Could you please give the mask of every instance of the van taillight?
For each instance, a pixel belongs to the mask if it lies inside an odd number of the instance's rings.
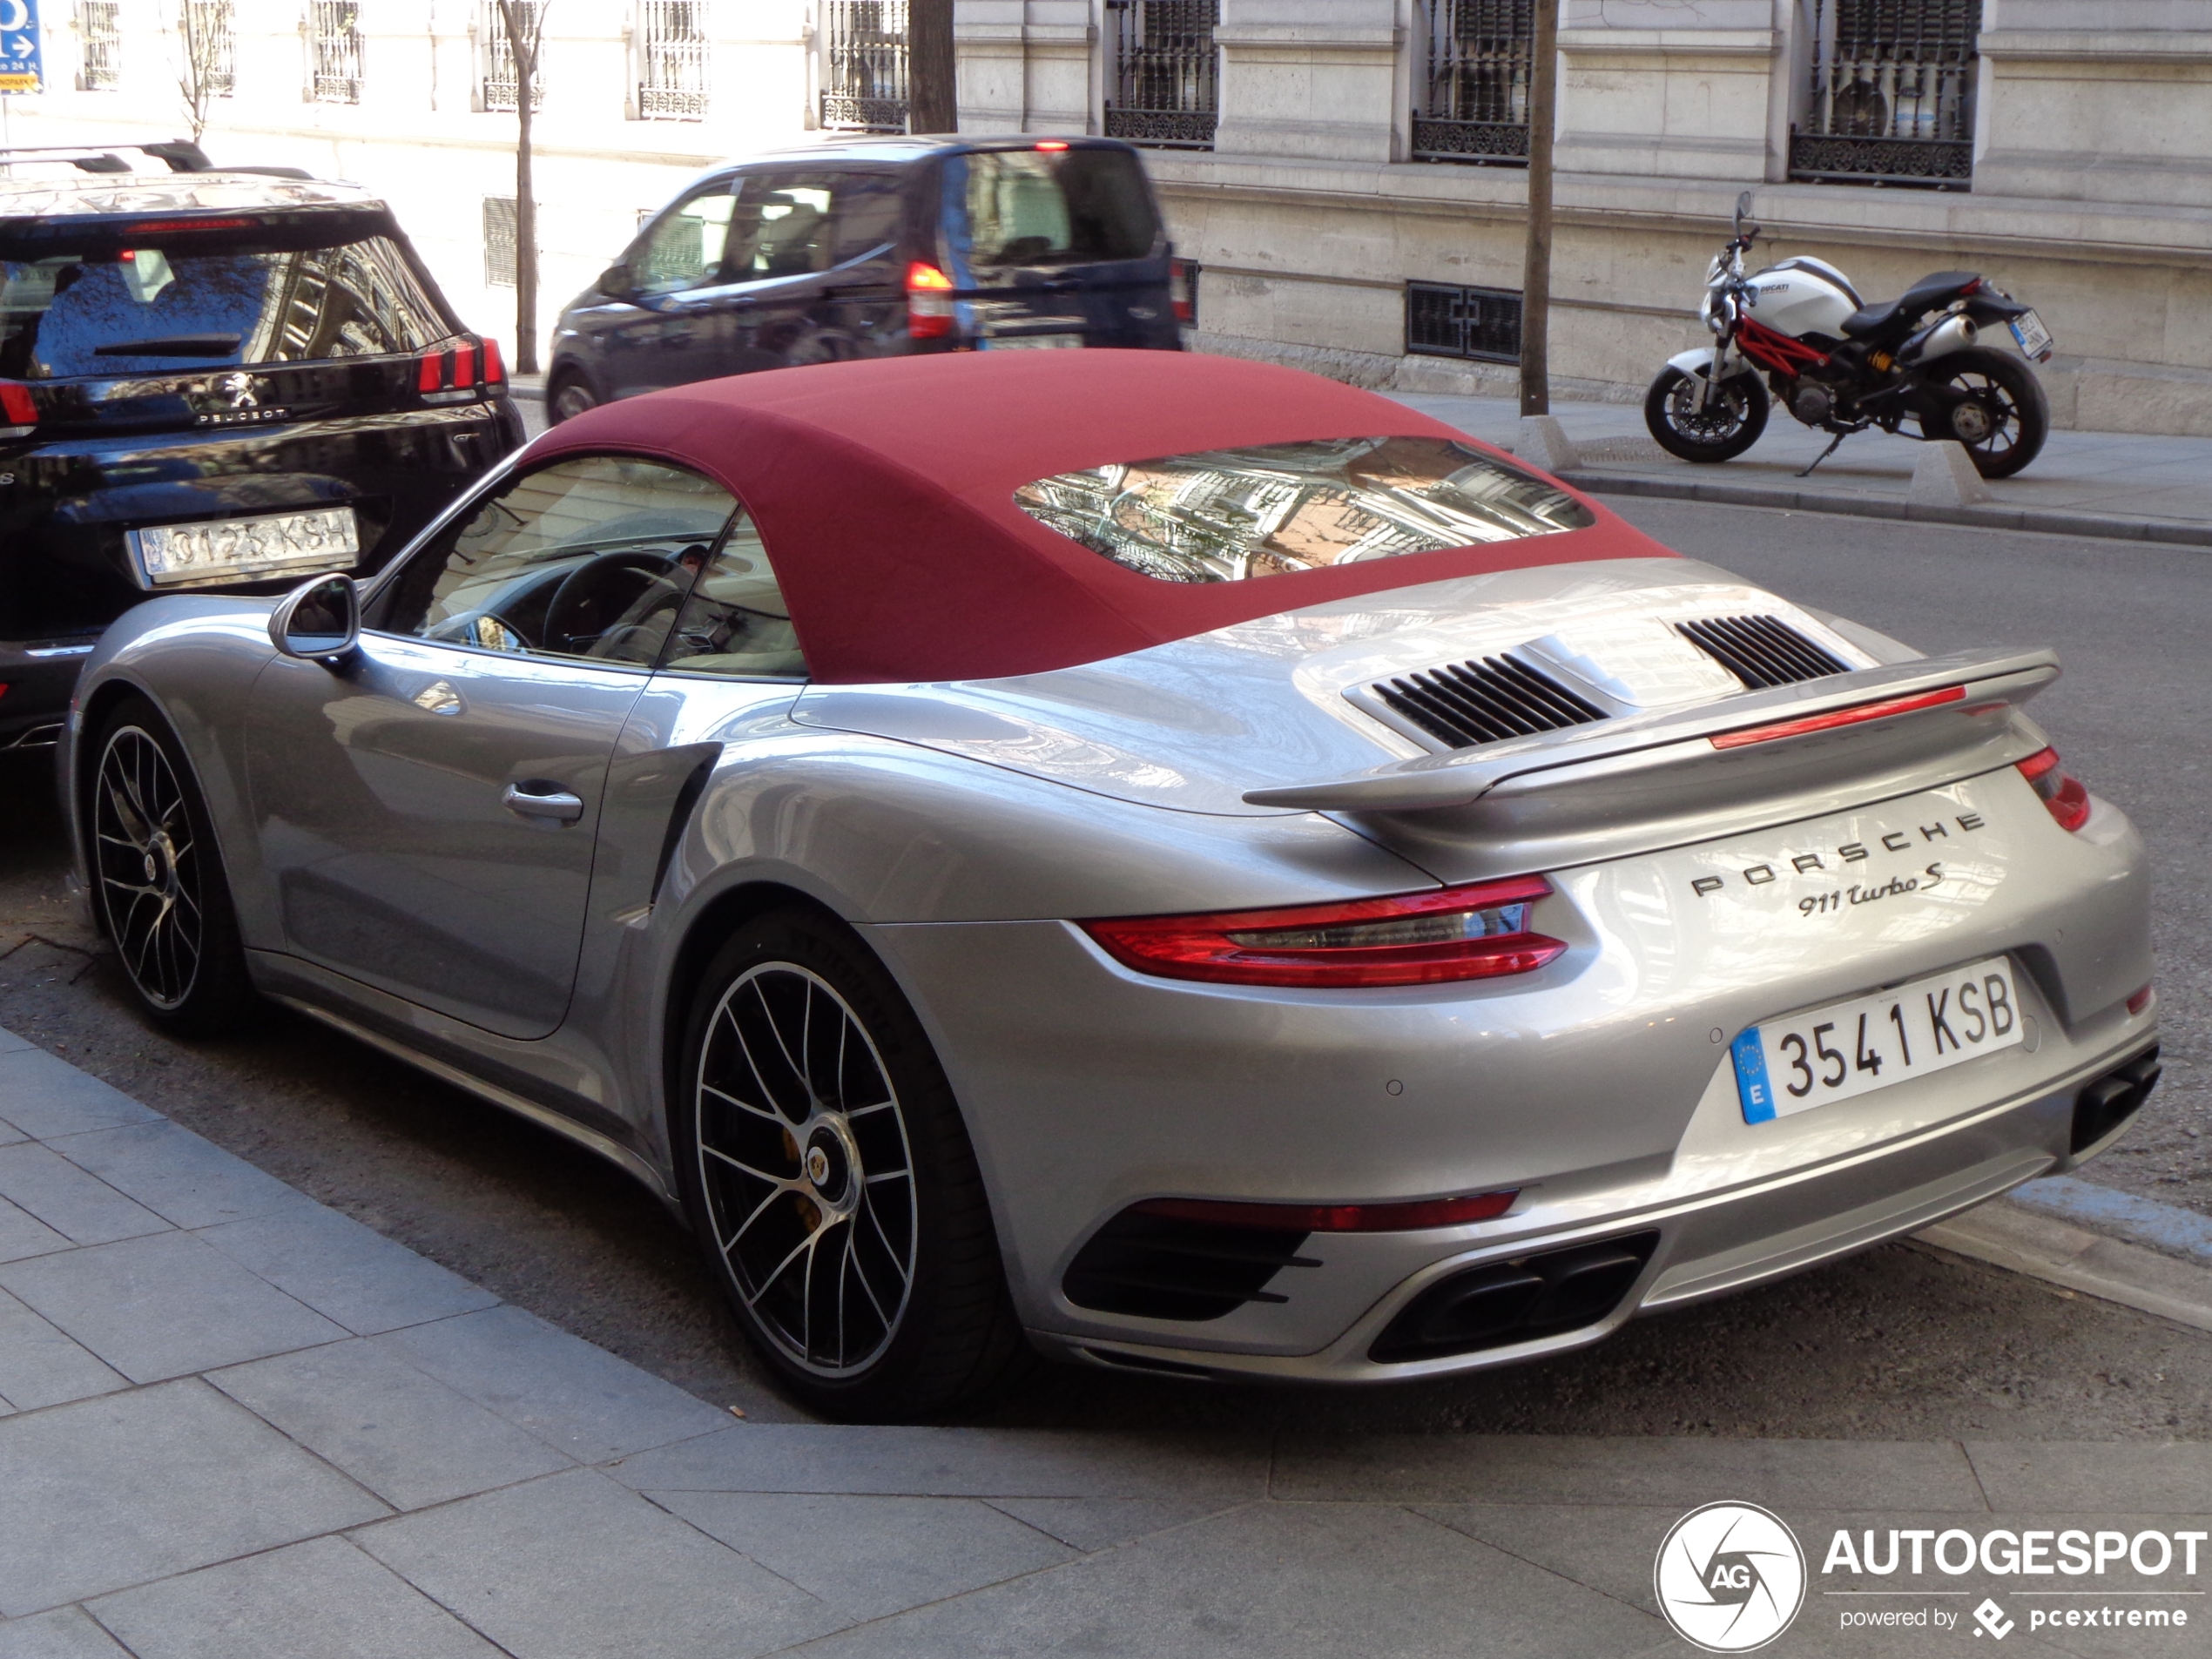
[[[914,261],[909,266],[906,279],[909,337],[915,339],[934,339],[948,337],[954,332],[955,316],[952,280],[945,273],[922,261]]]
[[[502,370],[495,343],[464,336],[455,347],[424,351],[418,359],[418,391],[427,398],[445,401],[475,396],[480,384],[488,387],[501,381]],[[482,353],[481,375],[479,367],[479,350]]]
[[[1190,325],[1196,322],[1196,300],[1198,267],[1195,261],[1178,258],[1170,261],[1170,296],[1175,317],[1179,324]]]
[[[0,435],[18,436],[26,435],[38,421],[38,413],[30,388],[22,382],[0,380]]]

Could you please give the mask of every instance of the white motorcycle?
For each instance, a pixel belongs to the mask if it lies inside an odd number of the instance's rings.
[[[2041,449],[2049,427],[2047,401],[2025,357],[2047,362],[2054,344],[2035,313],[1973,272],[1942,272],[1923,278],[1894,301],[1865,303],[1844,273],[1822,260],[1797,255],[1746,276],[1743,259],[1758,234],[1748,190],[1737,200],[1733,236],[1709,266],[1701,314],[1716,342],[1674,356],[1649,388],[1644,409],[1649,433],[1670,454],[1696,463],[1724,462],[1748,450],[1766,428],[1771,393],[1799,422],[1835,435],[1811,471],[1850,434],[1872,428],[1926,440],[1962,443],[1983,477],[2008,477],[2027,467]],[[2018,353],[1986,344],[2003,323]]]

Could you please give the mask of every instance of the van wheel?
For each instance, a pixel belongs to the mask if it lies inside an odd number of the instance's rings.
[[[557,425],[598,406],[598,401],[583,378],[573,371],[564,371],[556,374],[547,392],[548,425]]]

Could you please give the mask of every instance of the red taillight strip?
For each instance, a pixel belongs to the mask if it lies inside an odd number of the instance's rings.
[[[38,421],[37,410],[30,388],[19,381],[0,381],[0,423],[14,426],[33,426]]]
[[[2091,816],[2092,804],[2085,786],[2062,769],[2060,757],[2055,749],[2047,747],[2014,764],[2017,769],[2043,802],[2054,820],[2070,833],[2080,830]]]
[[[1516,1189],[1447,1198],[1366,1204],[1306,1205],[1169,1198],[1150,1199],[1133,1207],[1140,1212],[1168,1218],[1227,1225],[1321,1232],[1353,1233],[1402,1231],[1455,1226],[1493,1218],[1506,1213],[1519,1195]]]
[[[1712,736],[1708,741],[1716,749],[1729,749],[1804,735],[1962,701],[1966,694],[1964,686],[1952,686],[1923,694],[1871,702],[1821,714],[1738,730]]]

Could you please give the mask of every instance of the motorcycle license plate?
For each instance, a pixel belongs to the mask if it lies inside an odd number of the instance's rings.
[[[2011,331],[2020,350],[2027,355],[2038,361],[2047,361],[2053,354],[2055,341],[2034,311],[2031,310],[2009,322]]]
[[[2017,985],[2009,960],[1999,956],[1908,983],[1889,991],[1805,1012],[1749,1028],[1736,1039],[1731,1052],[1743,1118],[1751,1124],[1795,1114],[1920,1076],[2024,1041]]]

